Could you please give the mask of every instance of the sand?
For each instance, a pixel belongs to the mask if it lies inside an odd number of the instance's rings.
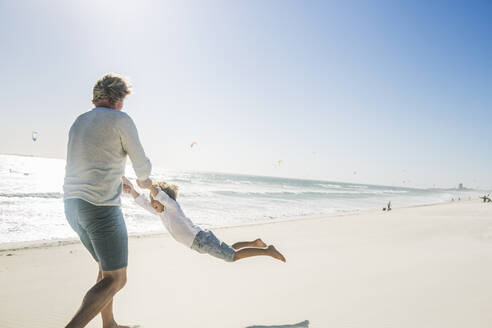
[[[253,258],[234,263],[226,263],[209,256],[197,254],[177,243],[165,234],[130,239],[130,260],[127,285],[115,298],[115,316],[120,323],[140,324],[145,328],[170,327],[236,327],[293,325],[315,327],[444,327],[492,327],[492,205],[475,201],[396,209],[390,212],[366,212],[342,216],[307,219],[214,230],[226,243],[262,237],[266,242],[275,244],[288,260],[286,264],[269,258]],[[0,327],[63,327],[77,309],[85,292],[95,282],[97,267],[80,243],[52,247],[33,247],[0,251]],[[87,327],[101,327],[100,319],[96,318]]]

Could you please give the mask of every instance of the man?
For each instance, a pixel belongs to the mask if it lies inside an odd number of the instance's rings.
[[[125,168],[126,156],[129,155],[140,186],[149,187],[152,183],[149,177],[151,170],[151,164],[140,143],[136,127],[131,118],[121,111],[125,97],[131,92],[131,86],[123,77],[113,74],[107,74],[97,81],[93,90],[93,102],[95,108],[79,116],[72,125],[69,134],[64,191],[65,214],[69,223],[79,236],[81,241],[98,263],[99,271],[96,284],[87,292],[79,309],[66,327],[85,327],[97,314],[101,313],[104,328],[124,328],[117,324],[113,316],[113,296],[126,284],[126,272],[128,257],[128,237],[125,223],[120,207],[120,196],[122,189],[122,178]]]

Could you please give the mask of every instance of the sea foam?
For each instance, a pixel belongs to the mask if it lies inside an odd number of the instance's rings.
[[[207,228],[214,227],[247,224],[301,217],[331,215],[356,211],[381,208],[391,201],[395,207],[445,202],[460,197],[464,198],[475,197],[477,193],[446,190],[437,190],[365,185],[360,184],[257,176],[215,173],[171,171],[154,167],[153,178],[162,179],[180,186],[179,201],[184,211],[195,223]],[[65,164],[65,160],[7,155],[0,155],[0,243],[75,238],[76,236],[65,220],[62,189]],[[122,205],[129,233],[142,233],[164,231],[159,219],[143,210],[127,195],[122,195]],[[129,166],[126,173],[132,178],[133,172]]]

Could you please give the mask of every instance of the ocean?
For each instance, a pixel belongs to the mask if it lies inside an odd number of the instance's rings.
[[[441,203],[460,198],[462,199],[475,198],[479,195],[479,191],[464,191],[437,189],[420,189],[348,183],[233,174],[221,173],[178,171],[154,168],[152,177],[180,185],[180,192],[178,199],[185,213],[197,224],[205,228],[240,225],[297,218],[340,214],[372,209],[382,209],[390,200],[393,207]],[[62,188],[64,175],[65,161],[61,159],[55,159],[9,155],[0,155],[0,243],[55,240],[77,237],[66,221],[64,214]],[[122,198],[122,206],[129,234],[165,232],[160,220],[139,207],[130,196],[125,194]],[[128,177],[134,177],[133,170],[127,166]]]

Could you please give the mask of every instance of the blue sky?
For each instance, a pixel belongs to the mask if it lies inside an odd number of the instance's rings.
[[[68,129],[76,116],[92,108],[90,103],[93,84],[103,73],[117,72],[130,77],[134,85],[134,94],[128,97],[124,108],[136,121],[146,152],[156,166],[173,169],[216,171],[312,178],[367,183],[429,187],[435,186],[450,187],[462,182],[471,187],[492,188],[492,158],[490,125],[492,110],[492,1],[99,1],[0,1],[1,119],[0,152],[30,154],[61,158],[65,157]],[[32,129],[40,133],[36,144],[30,140]],[[284,160],[280,167],[273,167],[278,158]],[[192,141],[198,141],[198,147],[189,148]]]

